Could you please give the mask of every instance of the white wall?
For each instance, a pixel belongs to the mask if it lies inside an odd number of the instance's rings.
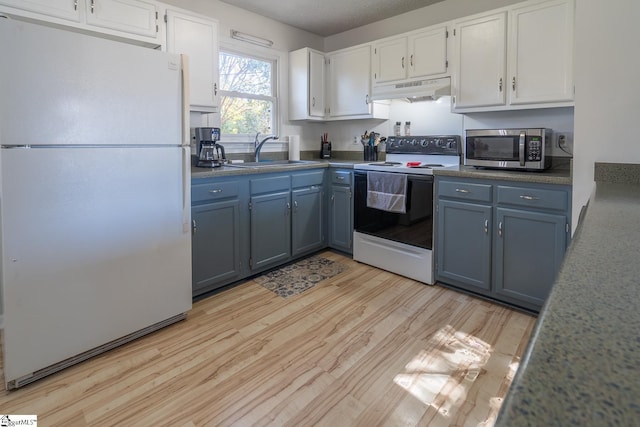
[[[368,42],[409,31],[426,27],[435,24],[439,24],[454,19],[498,8],[523,1],[524,0],[446,0],[441,2],[413,11],[360,27],[335,35],[326,38],[324,44],[324,50],[328,52]]]
[[[576,34],[575,77],[576,87],[574,132],[573,225],[577,226],[577,216],[593,191],[594,161],[629,163],[640,163],[640,139],[637,132],[640,115],[640,56],[638,43],[640,39],[640,0],[578,0],[576,10]]]
[[[312,133],[311,138],[303,138],[305,142],[301,145],[303,149],[320,149],[319,137],[324,132],[328,132],[334,150],[353,151],[364,151],[358,138],[366,131],[374,131],[384,136],[394,135],[394,126],[396,121],[402,122],[401,132],[404,136],[404,125],[406,121],[411,121],[411,135],[451,134],[461,135],[463,127],[463,116],[451,113],[451,96],[441,97],[438,101],[419,102],[411,104],[405,101],[399,100],[391,101],[389,120],[351,120],[311,125]],[[354,143],[354,137],[357,137],[359,142]],[[311,140],[311,146],[307,143]]]

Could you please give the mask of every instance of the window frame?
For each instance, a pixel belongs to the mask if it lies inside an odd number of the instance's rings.
[[[279,134],[281,124],[280,109],[280,82],[282,77],[281,70],[283,62],[283,57],[281,53],[272,49],[248,46],[244,43],[240,43],[232,40],[221,41],[219,45],[218,54],[223,53],[233,54],[263,61],[267,61],[272,63],[271,81],[272,85],[272,96],[248,94],[242,92],[219,90],[220,100],[224,96],[236,96],[239,94],[241,98],[272,101],[273,109],[271,113],[272,119],[272,125],[271,134]],[[221,134],[221,142],[230,143],[245,143],[254,141],[255,134]],[[220,122],[222,119],[222,111],[220,111]]]

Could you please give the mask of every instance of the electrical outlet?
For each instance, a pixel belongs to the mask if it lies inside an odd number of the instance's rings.
[[[557,141],[558,147],[565,148],[566,144],[566,135],[562,134],[558,134]]]
[[[353,144],[357,145],[358,143],[358,136],[354,136],[353,139]]]

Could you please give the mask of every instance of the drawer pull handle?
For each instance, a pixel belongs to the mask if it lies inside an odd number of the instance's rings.
[[[498,235],[501,237],[503,234],[503,226],[501,221],[499,224],[498,231]]]
[[[485,219],[484,226],[484,230],[485,234],[488,234],[488,219]]]
[[[468,190],[464,189],[460,189],[456,188],[455,191],[459,193],[467,194],[472,193]]]
[[[522,196],[518,196],[522,199],[530,201],[537,200],[539,200],[539,198],[534,196],[526,195],[520,195]]]
[[[209,193],[213,194],[220,193],[224,190],[220,189],[212,189],[214,190],[209,190]]]
[[[346,178],[343,176],[337,176],[336,178],[340,180],[344,180]]]
[[[192,233],[195,235],[197,231],[197,224],[195,219],[193,219],[192,222]]]

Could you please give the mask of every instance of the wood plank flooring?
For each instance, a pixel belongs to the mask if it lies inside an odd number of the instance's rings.
[[[535,317],[437,286],[428,286],[356,262],[328,250],[321,255],[349,266],[344,272],[299,295],[284,299],[251,281],[195,303],[186,320],[12,392],[0,391],[0,414],[37,414],[40,426],[159,426],[163,425],[182,426],[492,426],[535,322]]]

